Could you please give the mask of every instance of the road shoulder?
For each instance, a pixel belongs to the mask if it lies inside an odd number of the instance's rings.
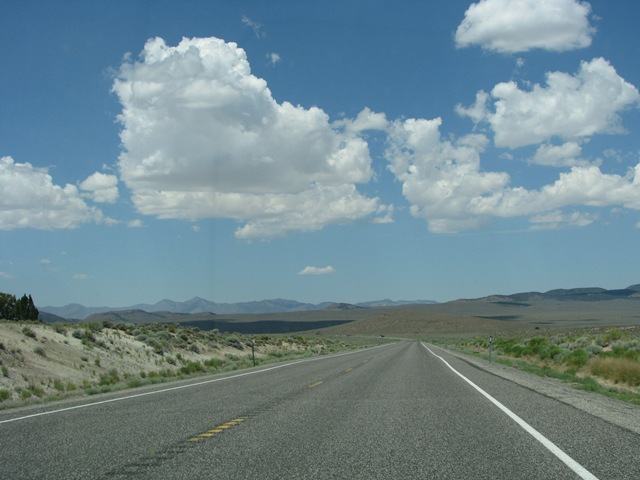
[[[569,384],[564,383],[557,379],[541,377],[510,367],[501,364],[489,362],[467,354],[442,348],[434,345],[429,345],[457,358],[472,366],[515,383],[538,393],[555,399],[634,433],[640,435],[640,406],[622,402],[596,393],[578,390]]]

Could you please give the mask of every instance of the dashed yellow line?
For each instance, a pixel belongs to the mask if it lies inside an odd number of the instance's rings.
[[[314,388],[324,383],[323,382],[321,379],[320,381],[318,381],[307,386],[310,388]]]
[[[239,424],[246,420],[246,417],[240,417],[220,425],[216,426],[216,427],[205,432],[190,438],[186,441],[193,442],[197,442],[214,436],[225,431],[230,428]]]
[[[345,370],[345,373],[348,373],[352,371],[353,369],[354,368],[349,368]]]

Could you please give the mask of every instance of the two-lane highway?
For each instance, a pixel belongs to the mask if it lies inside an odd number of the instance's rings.
[[[2,478],[101,479],[140,478],[149,479],[214,478],[219,479],[388,478],[638,479],[640,471],[640,437],[634,433],[474,367],[434,347],[415,342],[400,342],[372,349],[262,368],[171,385],[0,414],[0,470]]]

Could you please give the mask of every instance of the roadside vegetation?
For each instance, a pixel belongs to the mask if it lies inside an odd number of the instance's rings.
[[[640,405],[640,330],[636,327],[619,327],[596,332],[583,331],[579,333],[553,334],[526,338],[520,337],[505,337],[493,338],[491,360],[543,376],[557,378],[574,385],[580,389],[597,392]],[[489,338],[461,339],[448,346],[489,360]]]
[[[66,324],[44,324],[40,322],[28,322],[0,321],[0,409],[30,403],[58,400],[73,396],[101,393],[176,380],[198,375],[222,373],[258,365],[322,355],[365,347],[381,339],[360,339],[356,337],[337,337],[290,335],[245,335],[234,333],[221,333],[217,330],[207,331],[175,325],[147,324],[143,325],[102,323]]]

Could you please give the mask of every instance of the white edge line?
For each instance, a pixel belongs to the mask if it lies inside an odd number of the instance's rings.
[[[488,393],[474,383],[455,369],[442,357],[433,352],[428,346],[421,342],[423,347],[446,364],[451,370],[484,396],[513,420],[522,428],[539,442],[584,480],[598,480],[598,478],[591,473],[585,468],[570,457],[556,445],[517,415]]]
[[[340,353],[339,354],[299,360],[270,367],[220,378],[216,378],[199,382],[176,386],[163,389],[120,397],[79,405],[48,411],[23,416],[5,420],[0,420],[0,424],[14,422],[36,417],[53,414],[110,403],[152,395],[182,389],[194,387],[217,382],[234,379],[250,375],[258,374],[304,362],[315,361],[342,356],[391,345],[393,343],[389,343],[368,348]]]

